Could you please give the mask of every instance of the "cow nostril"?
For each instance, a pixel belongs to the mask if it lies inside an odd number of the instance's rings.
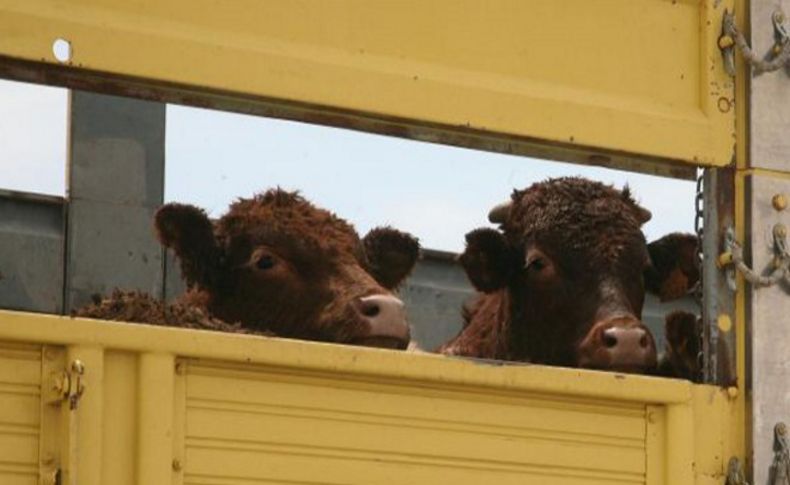
[[[381,311],[380,307],[376,302],[368,301],[363,301],[361,306],[360,311],[364,316],[369,317],[374,317],[378,315]]]
[[[645,348],[649,347],[648,346],[648,339],[646,335],[644,335],[640,338],[639,343],[640,347]]]
[[[618,343],[617,339],[614,335],[608,334],[604,334],[603,339],[603,341],[604,345],[608,348],[614,348],[617,344]]]

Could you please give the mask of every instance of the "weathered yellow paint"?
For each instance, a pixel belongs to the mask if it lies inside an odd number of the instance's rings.
[[[41,346],[35,344],[4,343],[0,345],[0,483],[14,485],[32,485],[38,483],[39,465],[39,442],[41,438],[40,419],[41,383]]]
[[[28,391],[16,406],[0,406],[0,423],[23,419],[31,430],[24,435],[29,445],[21,448],[13,435],[0,432],[0,453],[16,451],[29,479],[17,483],[35,483],[38,442],[56,442],[54,462],[72,467],[64,477],[89,485],[108,483],[284,483],[379,484],[413,483],[590,484],[720,484],[726,460],[733,452],[733,401],[723,389],[675,380],[526,365],[496,365],[446,357],[277,339],[65,318],[0,311],[0,358],[14,358],[0,368],[1,379],[23,380]],[[59,425],[38,428],[42,392],[42,348],[58,350],[43,361],[57,368],[77,357],[85,363],[85,392],[75,412],[62,405]]]
[[[723,10],[732,7],[732,0],[611,0],[592,2],[585,0],[483,1],[469,0],[399,1],[239,0],[218,4],[211,0],[144,0],[133,2],[113,0],[0,0],[0,71],[3,75],[68,85],[255,112],[255,102],[281,106],[264,112],[272,115],[457,143],[462,135],[474,132],[500,141],[494,144],[481,138],[472,144],[479,147],[522,152],[516,145],[527,142],[543,158],[570,158],[606,165],[624,154],[650,160],[664,159],[710,165],[729,165],[733,156],[734,109],[732,80],[724,73],[717,44]],[[72,43],[73,57],[62,66],[54,57],[51,44],[60,37]],[[422,132],[415,127],[436,128],[435,132]],[[37,69],[47,75],[31,75]]]

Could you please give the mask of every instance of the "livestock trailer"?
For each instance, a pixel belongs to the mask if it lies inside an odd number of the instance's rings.
[[[86,0],[0,0],[0,77],[72,88],[68,201],[17,198],[2,218],[36,229],[17,233],[15,258],[30,272],[51,268],[50,285],[24,292],[28,272],[2,272],[0,292],[15,285],[15,299],[39,311],[0,310],[0,482],[6,484],[251,484],[594,483],[699,484],[784,483],[789,460],[784,425],[790,397],[790,368],[785,364],[787,299],[786,198],[790,189],[790,82],[785,65],[790,54],[785,0],[609,0],[605,2],[537,0],[332,1]],[[76,319],[64,316],[98,284],[143,287],[167,296],[169,263],[161,249],[140,233],[162,198],[161,170],[110,188],[94,180],[163,163],[164,102],[337,126],[432,142],[686,178],[700,176],[696,223],[702,238],[702,383],[613,373],[454,359],[440,356]],[[111,259],[119,240],[135,245],[127,259]],[[86,264],[87,247],[97,258]]]

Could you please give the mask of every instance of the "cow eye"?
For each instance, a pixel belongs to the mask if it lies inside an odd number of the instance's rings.
[[[527,262],[524,268],[528,271],[542,271],[546,266],[546,262],[543,258],[537,257]]]
[[[274,258],[269,255],[263,255],[257,260],[256,265],[259,269],[263,270],[267,270],[272,268],[275,264]]]

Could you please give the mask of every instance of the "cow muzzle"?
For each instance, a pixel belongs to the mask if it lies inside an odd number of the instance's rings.
[[[581,367],[632,373],[649,373],[657,366],[657,356],[654,338],[648,328],[635,318],[631,317],[620,317],[599,322],[593,326],[578,347],[579,365]]]
[[[410,329],[407,320],[403,302],[399,299],[390,295],[373,295],[358,299],[355,306],[357,313],[368,324],[369,333],[365,336],[356,340],[355,344],[366,346],[399,349],[406,349],[410,341]]]

